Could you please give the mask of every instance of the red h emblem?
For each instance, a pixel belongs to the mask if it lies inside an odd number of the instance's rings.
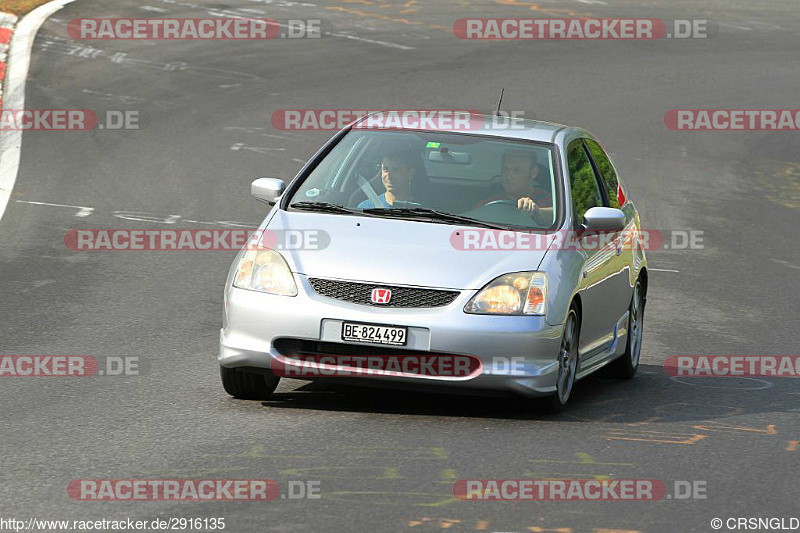
[[[392,292],[390,289],[384,288],[374,288],[371,293],[371,302],[378,304],[388,304],[391,298]]]

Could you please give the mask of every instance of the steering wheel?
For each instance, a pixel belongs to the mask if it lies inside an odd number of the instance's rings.
[[[510,200],[503,199],[491,201],[466,213],[461,213],[467,216],[473,216],[481,220],[503,224],[511,224],[528,227],[532,224],[532,215],[518,209],[517,202]]]
[[[517,209],[517,203],[513,201],[509,200],[495,200],[482,205],[482,206],[479,207],[487,207],[492,205],[503,204],[511,206]]]

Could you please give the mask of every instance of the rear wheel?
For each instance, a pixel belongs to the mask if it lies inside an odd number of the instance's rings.
[[[260,373],[251,372],[237,368],[228,368],[220,366],[220,371],[222,383],[226,392],[235,398],[249,400],[265,400],[269,397],[278,385],[280,378],[270,371],[264,374]]]
[[[610,365],[609,370],[613,376],[625,379],[629,379],[633,378],[637,371],[640,358],[643,335],[644,309],[645,300],[644,289],[641,280],[637,280],[630,305],[629,310],[629,314],[628,331],[626,343],[626,350],[624,354]]]
[[[576,305],[573,303],[566,318],[558,359],[558,373],[555,393],[545,398],[541,402],[544,410],[551,413],[559,413],[564,409],[570,397],[575,382],[578,365],[578,347],[580,332],[580,321]]]

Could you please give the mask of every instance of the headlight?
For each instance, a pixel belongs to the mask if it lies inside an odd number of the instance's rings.
[[[542,272],[518,272],[503,275],[495,279],[478,292],[467,304],[464,309],[465,313],[480,314],[525,315],[546,315],[547,287],[547,275]]]
[[[264,292],[278,295],[297,296],[297,288],[292,274],[285,260],[278,252],[268,249],[260,250],[248,250],[241,258],[237,266],[233,283],[234,287]]]

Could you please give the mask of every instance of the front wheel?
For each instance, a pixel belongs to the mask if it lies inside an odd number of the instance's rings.
[[[576,378],[579,357],[578,350],[580,331],[580,322],[577,307],[573,302],[566,319],[558,359],[558,371],[556,387],[556,392],[542,400],[542,406],[545,411],[552,413],[558,413],[563,411],[570,397]]]
[[[220,366],[221,381],[226,392],[235,398],[247,400],[267,400],[279,383],[280,378],[270,371],[264,374],[252,372],[237,368],[228,368]]]
[[[630,305],[629,312],[628,330],[625,353],[610,365],[611,373],[616,377],[625,379],[629,379],[633,378],[637,371],[640,358],[643,335],[644,309],[645,300],[644,297],[644,289],[641,280],[637,280]]]

